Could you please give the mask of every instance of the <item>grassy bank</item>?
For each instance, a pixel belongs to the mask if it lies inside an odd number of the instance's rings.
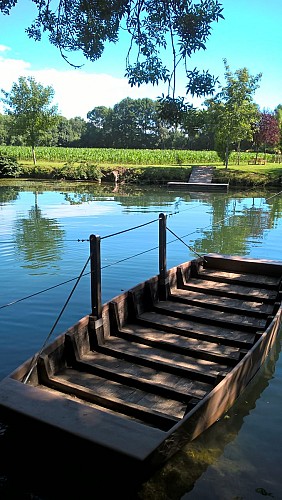
[[[137,166],[103,165],[97,166],[90,164],[66,164],[38,162],[36,167],[29,163],[22,164],[21,171],[21,177],[27,178],[42,179],[89,180],[103,182],[114,182],[118,175],[118,182],[140,184],[165,184],[170,181],[187,182],[189,178],[193,165],[178,166],[174,165],[144,166]],[[243,165],[237,166],[230,165],[227,169],[221,165],[216,165],[215,173],[213,178],[213,182],[220,183],[229,183],[230,187],[251,186],[282,187],[282,166],[276,164],[258,165]]]
[[[183,182],[188,181],[193,165],[212,165],[216,167],[213,182],[227,183],[231,186],[251,186],[282,187],[282,163],[275,163],[275,156],[270,154],[264,155],[260,153],[260,157],[266,159],[266,165],[255,165],[247,163],[255,157],[255,153],[240,153],[240,165],[237,164],[237,152],[231,152],[228,170],[224,166],[215,151],[159,150],[138,150],[83,148],[70,148],[40,147],[36,148],[37,165],[33,165],[30,148],[14,146],[0,146],[0,152],[16,159],[20,166],[20,178],[48,179],[85,180],[111,182],[118,178],[118,182],[146,184],[163,184],[169,181],[178,181]]]

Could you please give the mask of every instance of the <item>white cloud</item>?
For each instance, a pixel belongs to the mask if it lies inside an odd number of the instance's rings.
[[[11,59],[4,57],[0,54],[0,65],[1,85],[1,89],[4,89],[6,91],[10,91],[13,83],[18,80],[19,76],[27,76],[29,70],[30,64],[22,60]],[[0,45],[0,52],[6,52],[10,48]],[[3,112],[4,108],[2,103],[0,101],[0,112]]]
[[[131,88],[125,79],[114,77],[108,74],[103,74],[87,73],[81,70],[75,70],[59,71],[52,69],[47,69],[31,73],[35,79],[46,85],[52,85],[55,92],[55,103],[58,104],[59,112],[67,118],[78,116],[86,118],[87,112],[98,106],[112,107],[126,97],[137,98],[150,97],[155,100],[159,93],[157,88],[148,89],[148,86],[143,88]]]
[[[107,74],[88,73],[79,69],[61,70],[50,69],[32,70],[30,63],[23,60],[4,57],[1,52],[5,52],[10,49],[0,44],[0,62],[1,88],[9,92],[13,83],[17,81],[20,76],[26,77],[31,76],[38,82],[45,86],[50,85],[53,87],[55,93],[53,103],[58,105],[59,113],[68,119],[77,116],[79,116],[86,119],[87,112],[98,106],[112,107],[126,97],[130,97],[135,99],[148,97],[154,100],[163,93],[167,94],[167,85],[161,86],[144,85],[140,87],[131,87],[125,78],[117,78]],[[0,112],[3,112],[3,107],[0,102]]]
[[[1,84],[1,88],[6,89],[4,90],[9,90],[13,83],[13,82],[18,80],[19,76],[25,76],[28,71],[30,64],[22,60],[18,60],[6,58],[0,56],[0,64]]]

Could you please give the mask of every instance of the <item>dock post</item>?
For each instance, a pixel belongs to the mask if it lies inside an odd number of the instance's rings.
[[[101,257],[100,244],[101,240],[100,236],[90,235],[90,259],[91,281],[91,310],[90,321],[89,326],[91,327],[91,331],[95,332],[96,336],[97,337],[92,340],[96,343],[102,340],[103,331],[102,310],[101,287]]]
[[[167,275],[166,254],[166,220],[167,216],[161,212],[159,215],[159,294],[160,300],[167,300],[168,294],[168,279]]]

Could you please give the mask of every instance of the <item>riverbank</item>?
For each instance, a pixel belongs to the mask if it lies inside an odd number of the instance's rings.
[[[162,185],[172,181],[187,182],[189,178],[192,168],[195,164],[176,166],[178,165],[156,165],[152,166],[148,165],[136,166],[132,165],[104,164],[96,165],[85,163],[75,163],[69,164],[54,162],[45,162],[41,161],[35,166],[28,162],[21,163],[21,178],[38,179],[76,180],[106,182],[114,182],[126,184],[145,184]],[[221,165],[213,164],[215,168],[213,182],[218,183],[229,183],[229,187],[282,187],[282,164],[271,163],[264,165],[251,165],[247,164],[237,165],[231,165],[227,168]]]

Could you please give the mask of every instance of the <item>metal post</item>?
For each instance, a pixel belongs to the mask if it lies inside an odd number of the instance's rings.
[[[160,212],[159,217],[159,295],[161,300],[166,300],[168,293],[168,283],[166,263],[166,215]]]
[[[101,260],[100,243],[101,239],[100,236],[90,235],[90,258],[91,280],[91,295],[92,315],[94,320],[99,320],[102,315],[101,287]]]

